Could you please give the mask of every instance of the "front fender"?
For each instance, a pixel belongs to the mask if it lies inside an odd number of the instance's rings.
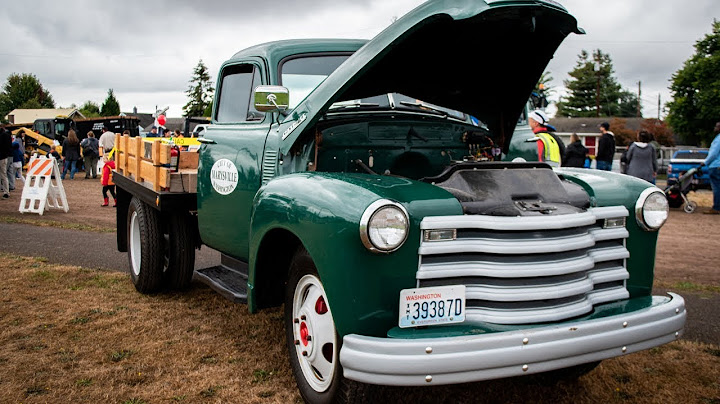
[[[627,282],[627,288],[631,297],[649,296],[651,293],[654,275],[654,269],[658,232],[646,231],[640,227],[635,216],[635,205],[641,193],[647,188],[657,188],[648,182],[631,176],[605,171],[576,168],[562,168],[555,171],[564,178],[580,185],[590,196],[592,206],[613,206],[622,205],[626,207],[629,213],[626,226],[629,233],[626,246],[630,253],[630,257],[627,261],[627,268],[630,274],[630,278]]]
[[[398,296],[401,289],[415,287],[420,237],[419,223],[424,217],[430,215],[462,215],[462,210],[458,201],[446,191],[432,185],[403,178],[358,174],[304,172],[275,178],[260,190],[255,199],[251,222],[249,284],[249,300],[254,301],[254,284],[258,270],[255,258],[265,235],[272,230],[283,229],[295,235],[313,258],[326,291],[339,334],[361,333],[365,335],[384,336],[386,331],[397,324]],[[384,198],[401,203],[409,211],[410,229],[407,241],[397,251],[387,254],[369,252],[360,241],[359,224],[362,214],[371,203]]]

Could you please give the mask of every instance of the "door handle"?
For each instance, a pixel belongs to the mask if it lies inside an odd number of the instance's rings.
[[[215,144],[217,143],[213,140],[205,137],[200,137],[196,139],[201,143],[204,144]]]

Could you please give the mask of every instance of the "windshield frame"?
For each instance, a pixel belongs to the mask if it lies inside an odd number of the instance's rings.
[[[283,58],[277,63],[277,80],[278,84],[287,88],[292,98],[293,96],[293,88],[288,87],[283,81],[283,70],[286,63],[299,59],[345,56],[344,64],[350,56],[352,56],[355,52],[350,51],[330,51],[326,52],[315,52],[294,54]],[[311,94],[316,90],[319,85],[338,68],[330,72],[320,81],[316,84],[314,88],[310,91],[301,99],[297,100],[297,102],[290,104],[288,110],[293,110],[299,105]],[[341,63],[338,67],[343,64]]]

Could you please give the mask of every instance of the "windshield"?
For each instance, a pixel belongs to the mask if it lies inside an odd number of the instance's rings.
[[[283,61],[280,66],[280,79],[281,85],[287,88],[290,94],[289,109],[293,109],[301,102],[328,76],[350,56],[350,54],[344,54],[342,55],[319,55],[299,57]]]
[[[706,159],[708,155],[708,151],[679,151],[675,154],[674,158],[679,159],[702,159],[702,160]]]

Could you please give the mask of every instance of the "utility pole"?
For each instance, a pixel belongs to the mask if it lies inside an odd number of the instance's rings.
[[[600,91],[600,66],[599,62],[596,61],[594,66],[597,78],[596,93],[596,117],[600,117],[600,105],[599,101]]]
[[[641,81],[639,81],[638,84],[638,95],[637,112],[636,116],[639,117],[641,117],[641,102],[642,98],[641,91]]]
[[[661,117],[661,95],[659,92],[658,97],[658,121],[660,121]]]

